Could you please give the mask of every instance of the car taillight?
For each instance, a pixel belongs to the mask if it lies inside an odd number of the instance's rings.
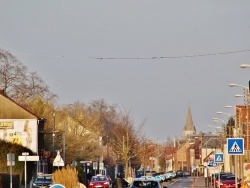
[[[92,186],[94,184],[92,183],[88,184]]]

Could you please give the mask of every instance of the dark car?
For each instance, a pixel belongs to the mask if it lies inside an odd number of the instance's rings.
[[[107,177],[108,176],[102,175],[97,175],[92,177],[90,182],[89,184],[89,188],[109,188],[110,185],[109,180]]]
[[[177,170],[176,173],[176,177],[183,177],[183,175],[184,175],[182,170]]]
[[[32,184],[32,188],[49,187],[52,185],[52,174],[38,174],[36,178],[34,180]]]

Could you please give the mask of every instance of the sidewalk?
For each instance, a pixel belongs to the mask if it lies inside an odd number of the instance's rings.
[[[208,186],[206,187],[205,182],[205,178],[202,176],[197,176],[193,177],[193,188],[209,188],[208,187],[212,188],[212,186]]]

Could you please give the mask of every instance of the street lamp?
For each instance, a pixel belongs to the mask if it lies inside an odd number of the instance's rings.
[[[248,64],[241,64],[240,67],[243,68],[250,68],[250,65]]]
[[[242,109],[236,106],[234,106],[228,105],[224,107],[229,108],[235,108],[235,122],[234,137],[242,137],[241,124]],[[239,167],[238,171],[239,177],[242,177],[243,179],[243,159],[241,154],[239,157],[238,155],[238,161]],[[239,110],[239,115],[237,115],[237,110]],[[236,117],[239,116],[239,121],[237,121],[238,118]]]
[[[250,96],[249,89],[250,89],[249,87],[237,84],[232,84],[232,83],[228,85],[231,87],[243,87],[245,90],[245,94],[244,98],[245,96],[246,107],[247,115],[246,113],[247,118],[246,123],[247,130],[246,130],[247,132],[247,136],[246,134],[247,139],[246,143],[247,149],[246,147],[247,151],[247,161],[249,162],[250,157],[249,154],[249,110]],[[235,95],[235,97],[243,97],[243,95]],[[241,67],[244,68],[244,66]],[[246,67],[248,67],[247,65]]]
[[[228,113],[226,113],[219,111],[215,113],[220,114],[224,114],[230,116],[228,117],[232,116]]]
[[[213,118],[211,119],[215,122],[220,122],[225,124],[226,123],[223,119],[217,118]]]
[[[213,128],[220,129],[224,127],[219,126],[207,125],[209,126],[207,127],[211,127]]]
[[[217,130],[222,129],[224,128],[220,126],[218,126],[208,125],[208,127],[215,128],[215,134],[218,135],[218,133],[221,133]]]
[[[242,87],[246,89],[250,89],[248,87],[243,85],[232,83],[230,83],[229,86],[232,87]]]

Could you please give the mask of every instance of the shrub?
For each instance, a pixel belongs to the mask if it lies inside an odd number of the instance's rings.
[[[52,177],[54,185],[55,184],[61,184],[68,188],[77,188],[78,186],[78,177],[76,169],[72,167],[68,166],[65,168],[59,169],[54,172]]]

